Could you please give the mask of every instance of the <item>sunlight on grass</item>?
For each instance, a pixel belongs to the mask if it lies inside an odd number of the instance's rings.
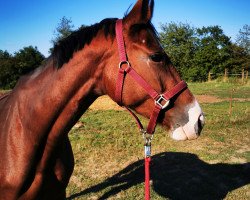
[[[246,176],[249,172],[250,152],[249,122],[250,118],[250,101],[244,100],[243,102],[239,101],[234,101],[232,105],[232,111],[230,115],[229,110],[229,102],[225,101],[216,103],[207,103],[201,105],[206,117],[206,122],[204,130],[199,140],[180,142],[176,142],[169,138],[168,133],[158,125],[152,147],[153,155],[152,160],[152,199],[235,199],[250,199],[249,188],[250,190],[249,181]],[[129,114],[123,111],[109,110],[88,110],[80,120],[81,126],[73,129],[69,135],[73,149],[75,158],[75,169],[67,189],[67,196],[73,199],[143,199],[144,195],[143,170],[143,146],[144,142],[141,136],[138,132],[136,124]],[[229,88],[229,86],[206,86],[192,83],[190,86],[191,90],[194,89],[195,93],[217,95],[224,98],[228,98],[230,94],[226,93],[220,94],[223,88]],[[244,87],[238,89],[241,98],[249,98],[249,85],[247,94]],[[146,124],[148,120],[142,119],[142,123]]]
[[[139,160],[143,159],[143,141],[137,130],[136,126],[128,114],[122,111],[116,111],[110,110],[106,111],[88,111],[81,120],[84,126],[71,132],[70,137],[74,151],[76,163],[74,174],[67,191],[69,196],[99,183],[111,177],[125,167]],[[197,141],[177,142],[173,141],[169,138],[167,133],[161,127],[157,127],[156,136],[153,142],[153,154],[158,154],[162,152],[186,152],[196,155],[205,162],[210,163],[242,163],[249,162],[249,138],[247,138],[249,131],[249,127],[245,124],[250,115],[249,111],[245,114],[245,110],[250,104],[249,102],[238,102],[235,106],[235,110],[232,114],[232,116],[228,116],[226,109],[227,103],[223,102],[214,104],[207,104],[201,105],[206,113],[207,122],[205,127],[204,134]],[[143,181],[134,185],[132,185],[128,188],[121,186],[117,183],[114,187],[127,188],[114,193],[111,199],[143,199]],[[111,186],[108,187],[97,192],[89,193],[82,195],[80,199],[97,199],[110,191],[116,190]],[[167,199],[162,197],[156,191],[151,194],[156,199]],[[243,136],[246,140],[241,140]],[[234,159],[236,157],[241,159]]]
[[[244,84],[240,83],[229,82],[225,83],[221,82],[213,81],[212,82],[194,83],[188,83],[188,85],[190,89],[194,94],[199,95],[213,95],[222,98],[230,98],[232,93],[232,97],[235,98],[250,98],[250,81]]]

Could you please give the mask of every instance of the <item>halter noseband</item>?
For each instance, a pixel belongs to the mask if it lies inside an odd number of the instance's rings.
[[[187,88],[187,85],[185,81],[181,81],[170,90],[162,94],[160,94],[151,87],[131,66],[127,58],[126,51],[124,44],[123,33],[123,29],[122,20],[118,19],[116,22],[116,35],[120,59],[119,68],[116,86],[115,97],[116,102],[122,107],[122,93],[125,77],[127,73],[142,87],[143,87],[148,94],[155,102],[155,106],[150,118],[148,125],[147,130],[144,130],[142,125],[139,119],[128,107],[124,106],[131,114],[135,119],[139,128],[143,134],[147,137],[151,139],[156,127],[157,121],[160,111],[168,107],[171,99],[172,98]],[[128,66],[126,68],[122,68],[123,64]]]

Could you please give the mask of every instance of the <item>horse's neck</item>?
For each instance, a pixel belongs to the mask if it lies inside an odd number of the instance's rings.
[[[19,93],[20,99],[20,112],[27,113],[28,110],[30,114],[25,116],[28,118],[23,120],[27,123],[29,121],[33,123],[29,129],[30,130],[45,132],[53,132],[55,133],[68,132],[70,128],[75,124],[78,119],[93,102],[98,96],[96,92],[97,81],[102,73],[101,64],[97,62],[98,58],[98,54],[95,58],[87,58],[83,61],[83,56],[87,56],[88,51],[84,51],[75,54],[73,59],[59,69],[54,68],[50,61],[45,68],[39,70],[23,81],[26,89],[21,89]],[[36,127],[42,127],[41,131]]]

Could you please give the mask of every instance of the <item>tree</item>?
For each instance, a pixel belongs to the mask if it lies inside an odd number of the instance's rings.
[[[206,80],[207,76],[210,70],[213,74],[219,73],[223,73],[225,68],[228,68],[227,61],[230,57],[230,44],[231,46],[230,38],[228,37],[224,34],[222,29],[218,26],[209,26],[207,27],[197,28],[197,35],[198,39],[197,50],[195,53],[194,59],[193,60],[193,64],[195,67],[200,69],[200,73],[198,73],[196,79],[199,80]]]
[[[193,70],[189,71],[189,70],[192,66],[192,60],[194,56],[194,54],[196,50],[196,44],[195,29],[188,24],[170,22],[172,23],[168,23],[161,25],[160,40],[162,45],[164,49],[167,53],[170,56],[171,60],[184,79],[188,79],[190,77],[190,73],[193,73]]]
[[[71,19],[67,19],[64,15],[60,20],[60,21],[57,26],[54,32],[54,38],[52,38],[51,42],[53,45],[53,46],[57,43],[61,40],[69,36],[73,31],[74,25],[73,26],[72,21]],[[49,54],[50,53],[53,51],[53,47],[49,50]]]
[[[250,55],[247,54],[246,50],[242,47],[236,44],[231,44],[230,49],[230,57],[227,61],[228,69],[229,69],[229,73],[233,73],[237,74],[241,73],[241,72],[243,68],[247,70],[249,69],[250,63]]]
[[[249,70],[250,68],[250,25],[245,24],[242,29],[240,29],[239,33],[236,40],[236,44],[238,45],[238,48],[234,48],[234,52],[236,52],[236,56],[239,56],[236,58],[239,63],[239,67],[240,65],[241,69],[244,69]]]
[[[230,44],[231,46],[230,38],[224,34],[222,29],[218,26],[212,26],[197,28],[192,27],[188,24],[179,23],[179,24],[171,22],[171,23],[163,25],[161,26],[162,31],[160,34],[160,39],[164,49],[169,55],[173,63],[177,68],[180,73],[184,79],[191,81],[205,81],[210,70],[214,73],[222,73],[229,65],[228,59],[230,58]]]
[[[241,28],[237,37],[236,42],[240,47],[244,48],[248,55],[250,55],[250,25],[245,24],[242,29]]]
[[[8,85],[11,84],[13,75],[14,75],[14,61],[12,55],[5,51],[0,50],[0,88],[8,88]]]
[[[15,59],[15,64],[17,69],[17,73],[21,75],[28,73],[36,68],[41,65],[42,61],[46,58],[38,51],[37,47],[36,47],[28,46],[30,47],[25,47],[17,52],[16,52],[14,57]]]
[[[40,66],[45,57],[38,51],[36,47],[28,46],[30,47],[25,47],[14,54],[14,56],[10,55],[7,51],[1,51],[0,49],[0,68],[1,66],[0,73],[0,87],[5,89],[9,89],[14,87],[17,81],[20,77],[21,76],[33,70],[39,66]]]

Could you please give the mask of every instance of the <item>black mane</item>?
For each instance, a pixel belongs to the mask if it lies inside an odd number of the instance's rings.
[[[55,67],[60,68],[64,64],[68,62],[72,57],[74,53],[82,49],[85,45],[85,44],[89,44],[96,35],[97,34],[99,30],[103,29],[106,38],[109,34],[113,39],[115,35],[115,25],[116,19],[114,18],[108,18],[110,19],[105,19],[101,21],[101,22],[88,27],[80,28],[79,30],[75,31],[66,38],[60,41],[55,45],[53,50],[52,55],[53,62]]]

